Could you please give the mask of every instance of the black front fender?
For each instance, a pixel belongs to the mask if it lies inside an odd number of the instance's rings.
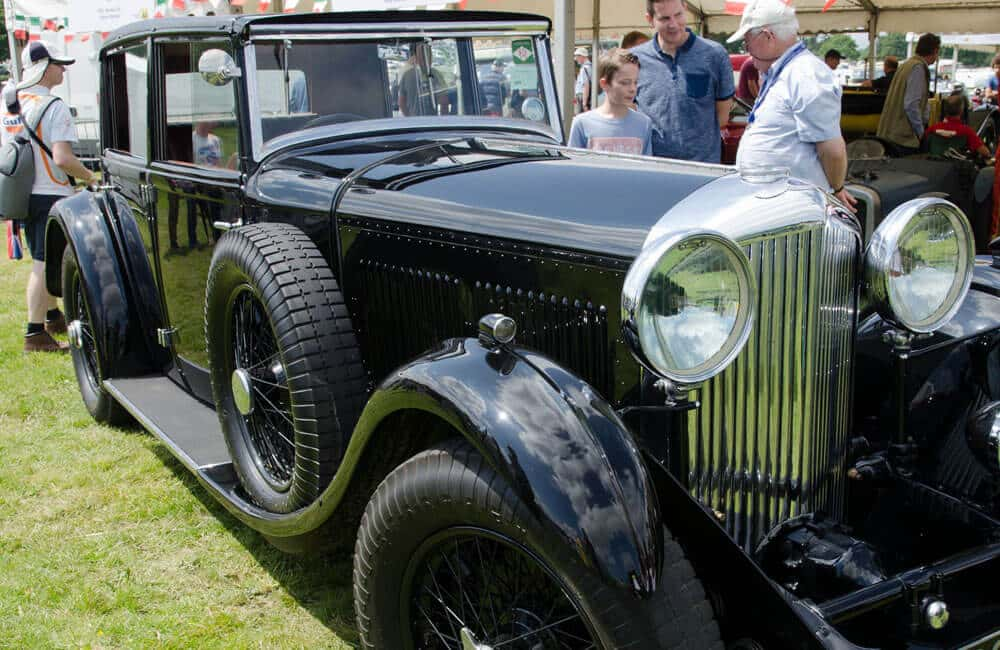
[[[524,350],[486,349],[475,339],[455,339],[403,367],[386,379],[369,401],[354,432],[350,446],[366,442],[386,417],[401,410],[423,410],[443,419],[481,451],[498,472],[502,473],[537,517],[544,522],[558,548],[571,549],[577,560],[599,573],[605,582],[638,595],[652,591],[658,582],[663,541],[659,513],[651,480],[630,434],[606,401],[589,385],[544,356]]]
[[[56,203],[46,228],[46,283],[50,294],[61,295],[61,264],[63,249],[68,245],[77,259],[94,335],[96,339],[102,377],[132,376],[160,370],[164,359],[148,346],[155,323],[162,321],[157,291],[141,239],[132,219],[118,220],[116,210],[122,209],[122,205],[111,205],[104,194],[82,192]]]

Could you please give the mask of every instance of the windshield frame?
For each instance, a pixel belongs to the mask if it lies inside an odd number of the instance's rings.
[[[525,122],[548,131],[560,142],[564,140],[560,106],[557,97],[551,63],[548,32],[542,23],[449,23],[428,25],[423,29],[416,29],[411,25],[316,25],[314,29],[304,30],[300,24],[291,29],[279,31],[269,24],[268,29],[252,30],[250,36],[243,41],[242,49],[246,72],[243,78],[246,87],[251,156],[258,163],[276,148],[264,143],[259,87],[257,81],[257,64],[256,45],[282,40],[304,42],[320,40],[331,41],[378,41],[390,39],[530,38],[534,41],[540,83],[548,115],[547,121],[535,122],[510,118],[476,118],[487,120],[502,130],[506,125],[522,133],[525,129]],[[462,122],[467,116],[437,116],[431,119],[438,120],[444,125],[451,121]],[[422,127],[414,122],[413,127],[418,130]]]

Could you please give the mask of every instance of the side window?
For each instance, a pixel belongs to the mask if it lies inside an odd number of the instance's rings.
[[[236,84],[232,82],[221,86],[214,86],[205,81],[198,71],[198,62],[201,55],[209,49],[220,49],[233,56],[227,42],[214,41],[210,42],[168,42],[160,45],[164,63],[164,92],[167,122],[166,145],[161,154],[162,159],[205,167],[217,167],[235,169],[238,158],[238,131],[236,121]]]
[[[105,125],[106,138],[105,142],[107,147],[143,158],[147,156],[147,142],[148,122],[146,118],[148,90],[147,67],[147,49],[145,44],[140,44],[111,55],[107,58],[107,71],[109,111],[107,111],[108,121]]]

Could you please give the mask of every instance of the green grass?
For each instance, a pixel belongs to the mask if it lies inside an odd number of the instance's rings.
[[[24,291],[30,261],[12,262],[0,253],[0,430],[0,648],[252,648],[352,647],[356,640],[352,606],[349,550],[321,558],[289,557],[271,548],[262,537],[227,514],[154,437],[140,430],[121,430],[95,424],[82,405],[69,357],[58,355],[24,355],[21,350],[25,310]]]

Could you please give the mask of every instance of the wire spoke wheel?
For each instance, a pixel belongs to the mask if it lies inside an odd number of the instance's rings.
[[[495,532],[474,528],[453,528],[436,535],[423,544],[414,556],[403,593],[409,595],[403,609],[407,613],[414,647],[430,649],[461,648],[470,643],[477,648],[521,650],[552,650],[597,648],[594,637],[573,600],[543,563],[520,545]]]
[[[70,321],[77,320],[80,324],[80,346],[79,353],[82,363],[82,367],[88,379],[95,388],[100,386],[98,360],[95,340],[83,290],[78,273],[73,275],[71,292],[73,297],[70,307],[73,311],[68,314]],[[73,354],[78,354],[74,349]]]
[[[367,378],[342,294],[323,255],[309,237],[299,229],[284,223],[248,224],[224,233],[215,245],[206,288],[205,309],[205,333],[213,398],[233,467],[247,500],[269,512],[287,514],[314,502],[333,479],[367,393]]]
[[[263,305],[251,287],[243,284],[234,291],[230,312],[232,362],[231,371],[242,370],[249,379],[252,409],[242,415],[242,431],[254,461],[263,476],[276,491],[287,491],[291,484],[295,462],[295,432],[291,414],[291,398],[273,330]]]

